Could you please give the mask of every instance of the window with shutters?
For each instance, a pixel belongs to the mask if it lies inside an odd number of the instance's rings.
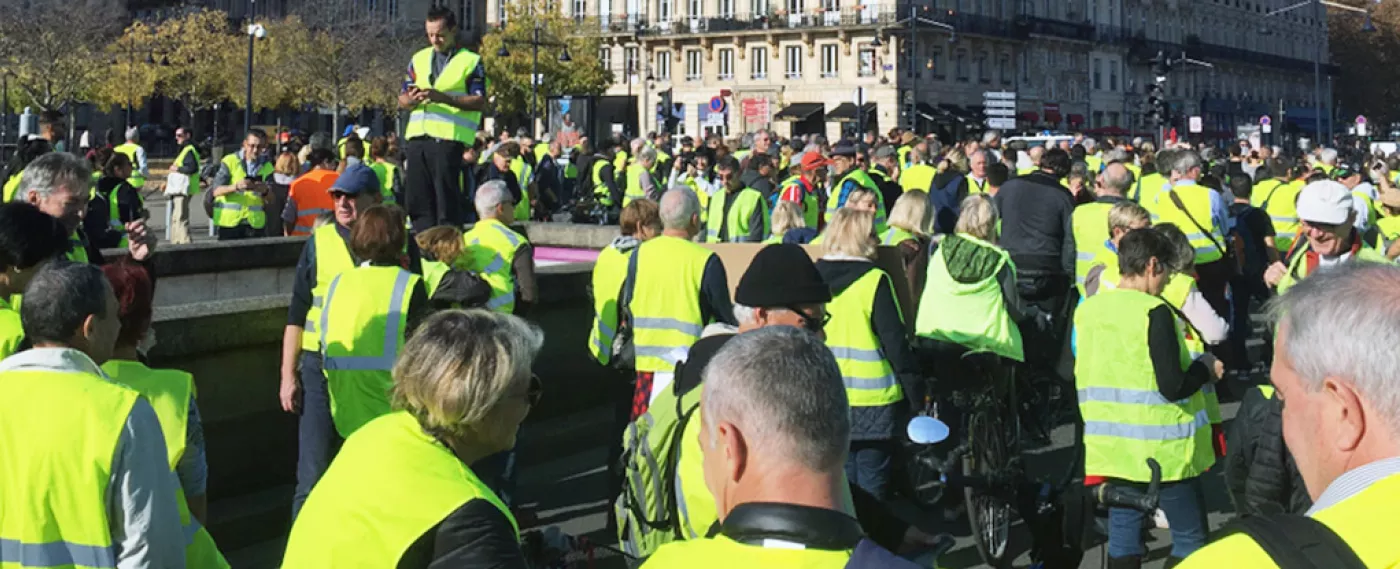
[[[734,76],[734,50],[731,48],[722,48],[718,50],[719,68],[718,79],[723,80],[733,80]]]
[[[700,81],[702,78],[702,71],[703,53],[699,50],[688,50],[686,53],[686,81]]]
[[[967,60],[967,50],[958,50],[955,57],[955,67],[956,79],[961,82],[969,82],[969,72]]]
[[[998,57],[998,65],[1000,80],[1001,84],[1011,84],[1013,81],[1013,76],[1014,70],[1011,61],[1011,55],[1008,53],[1001,53]]]
[[[608,46],[599,47],[598,57],[600,66],[605,70],[612,71],[612,64],[611,59],[612,51]]]
[[[835,78],[839,76],[839,46],[835,44],[827,44],[821,46],[821,76],[824,78]]]
[[[800,79],[802,74],[802,46],[788,46],[784,49],[786,54],[785,61],[785,75],[787,79]]]
[[[669,81],[671,78],[671,51],[662,50],[655,53],[655,79],[662,81]]]
[[[628,80],[633,82],[637,81],[636,76],[640,73],[640,68],[638,60],[638,51],[637,47],[624,47],[624,73],[629,76]]]
[[[871,77],[875,75],[876,61],[876,49],[867,45],[859,49],[859,66],[858,75],[861,77]]]
[[[1102,68],[1103,60],[1094,57],[1092,70],[1093,76],[1093,90],[1102,90]]]
[[[767,79],[768,63],[767,49],[763,47],[756,47],[751,49],[750,59],[751,79]]]

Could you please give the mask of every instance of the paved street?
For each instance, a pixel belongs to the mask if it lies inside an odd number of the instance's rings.
[[[554,524],[570,535],[585,535],[595,543],[614,543],[615,537],[604,534],[609,501],[605,494],[605,473],[606,447],[603,440],[610,411],[603,409],[594,410],[542,423],[526,423],[520,439],[519,470],[519,494],[526,514],[521,526],[545,527]],[[939,565],[945,569],[983,567],[964,523],[945,524],[907,503],[899,503],[895,509],[928,530],[949,532],[957,538],[957,546]],[[1028,459],[1028,467],[1034,475],[1052,477],[1064,471],[1073,431],[1066,425],[1052,432],[1053,445],[1035,451]],[[236,569],[271,569],[278,566],[284,542],[279,540],[228,553],[231,562]],[[1207,500],[1212,528],[1218,528],[1232,516],[1232,509],[1225,493],[1223,481],[1216,471],[1206,475]],[[1169,533],[1165,530],[1152,530],[1148,568],[1160,568],[1170,548]],[[1030,538],[1017,522],[1010,546],[1020,554],[1013,567],[1029,567],[1029,560],[1025,553]],[[597,569],[619,569],[626,566],[616,555],[600,549],[597,553]],[[1086,553],[1081,569],[1100,568],[1101,546]],[[1222,404],[1227,419],[1234,416],[1237,404]]]

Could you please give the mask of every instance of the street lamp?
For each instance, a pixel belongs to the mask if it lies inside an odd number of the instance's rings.
[[[950,33],[948,43],[952,44],[957,42],[957,30],[953,25],[924,17],[919,14],[919,7],[912,3],[909,6],[909,14],[905,19],[895,22],[895,26],[908,24],[908,36],[906,40],[908,53],[908,64],[911,70],[912,82],[911,90],[914,108],[909,119],[910,129],[917,130],[918,118],[918,113],[917,109],[919,76],[913,74],[917,69],[916,61],[917,53],[917,32],[920,24],[940,29]],[[877,32],[875,39],[871,44],[875,48],[883,45]],[[930,8],[923,5],[922,10],[926,13]],[[859,128],[863,129],[864,125],[858,120]],[[954,13],[950,9],[947,14],[951,17]],[[863,114],[861,109],[857,109],[859,116]]]
[[[255,12],[255,0],[248,0],[247,7],[247,16],[249,23],[247,27],[248,43],[248,49],[246,73],[246,99],[244,127],[245,133],[251,130],[253,106],[253,78],[254,46],[255,40],[265,38],[267,29],[261,24],[252,22]]]
[[[541,27],[537,19],[534,25],[531,40],[519,40],[503,38],[501,46],[498,50],[496,55],[502,59],[510,56],[506,44],[528,45],[532,46],[532,70],[531,123],[530,130],[532,138],[537,134],[536,129],[538,122],[538,102],[539,88],[542,82],[539,69],[539,50],[541,46],[562,48],[557,60],[562,63],[567,63],[571,62],[567,44],[562,42],[541,40]]]
[[[1295,4],[1266,13],[1264,17],[1273,17],[1305,7],[1312,6],[1314,10],[1314,18],[1317,22],[1321,23],[1325,14],[1324,6],[1347,11],[1362,13],[1364,17],[1361,32],[1373,32],[1375,28],[1368,10],[1325,0],[1304,0]],[[1323,56],[1324,35],[1319,33],[1315,46],[1314,63],[1314,92],[1315,130],[1316,144],[1323,145],[1321,114],[1321,75],[1320,68]],[[1261,27],[1259,31],[1262,35],[1272,35],[1272,30]],[[1329,141],[1332,123],[1329,109]]]

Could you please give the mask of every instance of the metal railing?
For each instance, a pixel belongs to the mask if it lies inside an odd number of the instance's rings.
[[[723,16],[700,16],[678,15],[666,20],[654,21],[638,16],[624,18],[619,16],[573,16],[579,32],[590,34],[632,34],[639,35],[660,34],[673,35],[793,29],[886,26],[892,25],[898,20],[894,6],[885,5],[860,8],[850,7],[834,10],[817,9],[794,14],[779,9],[765,14],[739,13]]]

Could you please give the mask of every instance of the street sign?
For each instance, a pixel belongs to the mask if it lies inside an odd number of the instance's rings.
[[[714,113],[720,113],[724,111],[725,107],[725,100],[721,97],[717,96],[711,98],[709,102],[709,110]]]
[[[1015,129],[1016,125],[1016,120],[1013,118],[986,118],[986,127],[993,129],[1001,129],[1006,130]]]
[[[1014,108],[1006,108],[988,107],[984,109],[984,114],[988,116],[1005,117],[1012,117],[1016,116],[1016,112]]]
[[[852,103],[858,106],[864,104],[868,99],[868,93],[864,87],[857,87],[852,93]]]
[[[1271,117],[1268,115],[1262,115],[1259,120],[1259,124],[1262,126],[1267,126],[1271,125]]]
[[[1016,101],[1012,100],[984,100],[984,108],[1006,108],[1015,109],[1017,105]]]
[[[982,93],[985,100],[1009,100],[1014,101],[1016,98],[1016,92],[1000,91],[990,91]]]
[[[1272,130],[1272,128],[1270,124],[1262,124],[1261,127],[1262,133],[1266,134],[1270,134]]]
[[[1199,133],[1203,132],[1203,121],[1201,116],[1191,116],[1189,119],[1189,133]]]

